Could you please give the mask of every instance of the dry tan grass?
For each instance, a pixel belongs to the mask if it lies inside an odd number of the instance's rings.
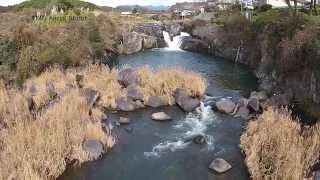
[[[49,90],[49,86],[53,85],[54,91],[59,94],[63,94],[65,92],[67,84],[75,86],[75,78],[69,74],[68,75],[58,68],[52,68],[41,74],[41,76],[35,77],[30,79],[26,81],[25,86],[25,95],[29,97],[33,97],[33,100],[36,106],[36,108],[39,108],[46,105],[51,99],[52,101],[52,95]],[[31,90],[34,86],[36,92],[35,94],[37,95],[33,95]]]
[[[2,82],[0,82],[0,123],[5,125],[0,130],[0,179],[53,179],[58,177],[65,169],[67,164],[67,160],[77,159],[81,162],[90,160],[88,156],[84,151],[81,144],[88,139],[93,139],[98,140],[108,147],[112,147],[115,142],[110,131],[104,132],[102,128],[101,119],[106,115],[96,108],[91,108],[87,103],[85,98],[79,94],[80,90],[76,84],[76,74],[83,74],[83,79],[81,82],[84,88],[91,88],[99,92],[101,97],[99,101],[105,108],[113,108],[116,106],[115,99],[124,95],[125,91],[118,82],[118,70],[111,70],[105,66],[92,65],[82,69],[75,69],[64,72],[56,68],[51,69],[39,76],[31,79],[27,81],[23,92],[15,90],[7,90]],[[150,68],[145,67],[138,71],[142,82],[141,88],[147,97],[153,95],[169,97],[174,103],[173,98],[174,93],[177,88],[185,88],[190,96],[202,96],[206,88],[206,81],[198,74],[188,72],[182,69],[163,69],[157,72],[152,72]],[[32,97],[37,107],[46,106],[40,111],[36,111],[33,115],[29,110],[27,97]],[[54,86],[54,90],[58,93],[60,98],[52,103],[47,103],[52,100],[47,88],[50,83]],[[35,86],[36,94],[29,91],[31,86]],[[74,88],[66,88],[69,83]]]
[[[153,72],[150,67],[146,66],[137,71],[142,82],[142,89],[146,98],[153,96],[163,96],[169,99],[170,104],[174,103],[173,97],[176,89],[181,88],[185,89],[189,95],[195,97],[199,97],[203,96],[206,90],[207,86],[206,80],[199,74],[179,68],[163,68],[156,72]]]
[[[319,157],[320,137],[319,124],[309,129],[302,131],[302,130],[297,120],[291,117],[291,113],[286,110],[278,110],[270,109],[265,112],[255,121],[250,122],[245,133],[241,137],[241,146],[246,155],[246,162],[253,179],[294,180],[300,180],[309,174],[310,167],[316,162]]]
[[[116,108],[116,99],[122,95],[121,89],[121,85],[119,83],[117,79],[117,71],[115,70],[110,70],[107,66],[99,65],[92,65],[90,66],[89,66],[84,70],[80,73],[84,76],[83,83],[85,88],[86,87],[91,88],[98,91],[101,95],[100,100],[100,104],[105,107],[110,108]]]
[[[89,160],[87,154],[83,151],[82,146],[83,141],[87,139],[95,139],[100,141],[110,147],[114,142],[112,137],[107,135],[103,132],[101,123],[99,117],[95,117],[89,116],[89,107],[86,102],[79,94],[76,89],[66,95],[61,101],[35,117],[31,116],[15,116],[15,123],[0,131],[1,146],[0,157],[0,179],[52,179],[57,177],[66,169],[66,159],[72,160],[77,158],[81,162]],[[11,105],[7,103],[8,109],[13,108],[14,114],[21,113]]]

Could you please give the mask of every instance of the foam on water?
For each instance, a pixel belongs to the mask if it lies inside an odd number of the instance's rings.
[[[206,137],[208,150],[214,150],[214,138],[211,136],[205,134],[209,125],[213,125],[218,122],[210,106],[206,106],[201,102],[200,108],[200,112],[193,112],[188,114],[184,120],[180,121],[173,127],[176,131],[176,133],[173,137],[169,137],[164,141],[157,144],[153,147],[151,152],[144,152],[145,157],[159,157],[163,154],[169,152],[173,152],[177,150],[186,148],[190,144],[190,140],[193,136],[198,135],[202,135]]]

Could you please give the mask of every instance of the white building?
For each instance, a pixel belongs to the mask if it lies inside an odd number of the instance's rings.
[[[127,12],[121,12],[121,15],[126,16],[132,15],[133,13],[129,11],[125,11]]]
[[[286,0],[259,0],[258,2],[258,6],[263,6],[261,5],[267,4],[272,5],[273,8],[279,8],[288,7],[288,6],[285,1]],[[304,6],[305,3],[310,2],[310,0],[298,0],[298,4],[296,5],[300,6]],[[294,2],[291,0],[290,3],[293,7],[294,6]]]

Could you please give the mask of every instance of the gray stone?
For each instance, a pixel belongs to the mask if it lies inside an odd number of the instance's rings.
[[[234,110],[236,106],[234,102],[233,102],[229,99],[223,99],[219,100],[216,104],[217,109],[221,112],[229,114],[231,114]]]
[[[152,119],[158,121],[167,121],[172,119],[169,115],[164,112],[159,112],[157,113],[153,113],[152,115]]]
[[[135,104],[133,100],[129,98],[123,97],[121,97],[116,100],[117,108],[122,111],[131,111],[135,110]]]
[[[200,101],[197,99],[196,99],[189,97],[185,91],[186,90],[181,89],[177,89],[175,95],[175,101],[178,106],[183,110],[187,112],[190,112],[194,110],[200,105]]]
[[[143,105],[142,101],[138,100],[136,102],[135,100],[135,105],[136,109],[138,109],[145,108],[144,103]]]
[[[213,160],[210,165],[209,168],[219,173],[223,173],[231,169],[232,167],[228,162],[221,158],[216,158],[218,159]]]
[[[165,98],[157,96],[152,96],[150,97],[149,97],[147,101],[146,100],[145,105],[156,108],[161,106],[165,106],[169,105],[169,102],[165,100]]]
[[[206,143],[206,138],[202,135],[195,135],[197,136],[193,137],[193,141],[196,145],[197,144],[201,145]]]
[[[133,132],[133,128],[129,127],[126,127],[125,130],[126,132],[131,133]]]
[[[244,106],[241,106],[238,110],[238,111],[235,116],[235,117],[239,117],[246,120],[250,119],[250,112],[248,108]]]
[[[99,93],[97,91],[90,88],[86,88],[84,89],[80,89],[80,94],[85,98],[87,103],[89,106],[93,106],[99,98]]]
[[[118,126],[120,126],[121,125],[119,121],[115,121],[115,125]]]
[[[267,100],[268,97],[266,92],[264,91],[260,91],[258,92],[254,91],[250,93],[250,99],[253,98],[255,98],[259,100],[259,101],[263,101]]]
[[[122,70],[118,73],[118,81],[126,87],[128,87],[130,85],[139,85],[140,83],[140,79],[136,71],[131,68],[127,68]]]
[[[130,85],[127,89],[127,97],[132,98],[134,100],[143,100],[144,96],[141,90],[138,86],[134,85]]]
[[[130,123],[130,119],[129,118],[121,117],[119,119],[119,123],[122,124],[129,124]]]
[[[90,160],[95,160],[99,159],[104,152],[103,146],[102,143],[96,140],[86,140],[83,144],[83,148],[86,153],[87,151]]]
[[[256,98],[250,98],[248,102],[248,108],[252,109],[253,111],[258,112],[260,109],[260,104],[258,99]]]

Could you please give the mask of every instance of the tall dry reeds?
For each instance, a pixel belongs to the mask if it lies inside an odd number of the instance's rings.
[[[2,86],[0,90],[1,99],[0,122],[5,125],[0,130],[0,179],[53,179],[58,177],[66,168],[67,162],[75,159],[81,162],[90,160],[88,154],[83,150],[82,145],[83,141],[91,139],[98,140],[108,148],[113,146],[114,140],[110,134],[103,131],[100,117],[94,116],[98,113],[89,114],[91,108],[83,97],[79,95],[78,90],[73,90],[69,92],[58,102],[50,106],[44,111],[39,112],[34,115],[29,112],[27,100],[23,94],[17,91],[8,91]]]
[[[146,98],[153,96],[165,96],[169,101],[171,105],[175,102],[173,97],[176,89],[181,88],[185,90],[189,96],[195,97],[199,97],[203,96],[206,90],[207,86],[206,79],[199,74],[195,73],[191,71],[188,71],[182,68],[163,68],[158,71],[153,71],[150,67],[146,66],[138,70],[138,73],[141,80],[141,87],[144,94]]]
[[[262,114],[256,121],[251,121],[248,126],[246,132],[241,137],[241,146],[246,155],[246,162],[252,178],[256,180],[269,179],[276,180],[280,179],[287,180],[300,180],[310,174],[310,169],[318,159],[320,154],[320,137],[319,124],[307,130],[303,130],[296,119],[292,118],[291,113],[286,110],[280,109],[282,110],[269,109]]]

